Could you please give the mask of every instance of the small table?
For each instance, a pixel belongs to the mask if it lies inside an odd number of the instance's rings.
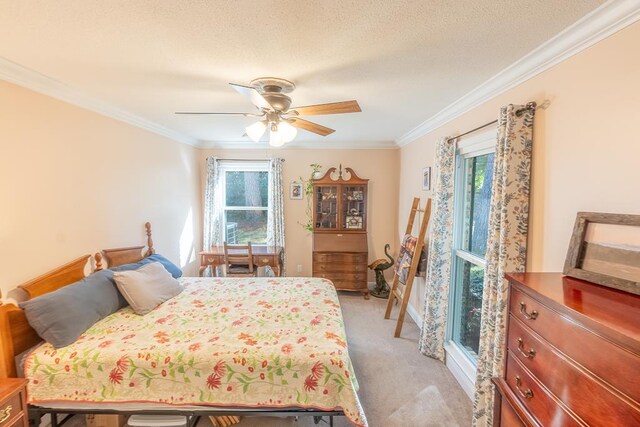
[[[284,248],[278,246],[256,245],[252,245],[253,264],[259,266],[270,266],[274,271],[277,276],[282,277],[283,271]],[[212,267],[212,276],[216,276],[216,267],[220,266],[225,264],[224,250],[224,246],[213,246],[207,251],[200,252],[200,264],[199,275],[202,276],[207,267]]]

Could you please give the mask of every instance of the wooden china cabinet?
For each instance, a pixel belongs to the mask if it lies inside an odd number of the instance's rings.
[[[351,168],[345,168],[348,179],[343,176],[342,164],[338,171],[335,167],[329,169],[322,178],[313,180],[313,194],[312,198],[313,210],[313,277],[327,278],[332,281],[336,289],[362,292],[365,298],[368,299],[367,274],[368,247],[367,240],[367,215],[368,179],[359,178]]]

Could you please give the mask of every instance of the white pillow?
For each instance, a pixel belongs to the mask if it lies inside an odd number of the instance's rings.
[[[174,297],[182,292],[183,288],[175,278],[158,262],[154,262],[142,266],[136,270],[114,272],[113,277],[119,290],[124,297],[136,313],[142,315],[146,314],[164,302]]]

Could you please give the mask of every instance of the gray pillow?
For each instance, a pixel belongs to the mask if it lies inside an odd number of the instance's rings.
[[[113,272],[104,270],[92,274],[77,282],[66,286],[55,291],[21,303],[20,306],[24,311],[28,321],[41,338],[58,348],[72,344],[77,338],[98,321],[120,309],[127,303],[119,293],[112,279]]]
[[[171,275],[176,279],[182,276],[182,272],[179,267],[174,264],[166,258],[159,254],[154,254],[144,258],[136,263],[125,264],[109,268],[113,271],[125,271],[136,270],[142,266],[152,262],[160,262]]]
[[[160,262],[152,262],[141,267],[136,270],[126,271],[117,271],[113,273],[113,277],[119,290],[135,312],[141,315],[146,314],[164,302],[174,297],[182,292],[183,288],[179,283],[165,268]]]

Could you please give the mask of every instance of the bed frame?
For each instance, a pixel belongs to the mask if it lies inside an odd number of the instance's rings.
[[[37,427],[41,417],[47,414],[51,415],[51,427],[60,427],[75,414],[121,414],[125,415],[140,414],[173,414],[187,417],[189,427],[193,427],[201,416],[219,416],[230,415],[253,416],[286,416],[290,417],[313,416],[315,424],[319,423],[324,416],[329,416],[329,425],[333,426],[333,416],[344,416],[344,411],[324,411],[312,409],[289,409],[263,410],[259,409],[238,411],[231,408],[221,410],[212,408],[157,410],[71,409],[59,409],[45,408],[28,404],[30,424],[33,427]],[[15,357],[43,341],[28,322],[22,309],[12,304],[4,304],[0,303],[0,378],[14,378],[18,376],[15,361]],[[72,261],[48,272],[19,286],[26,294],[28,299],[52,292],[85,277],[85,269],[92,255],[84,255]],[[145,225],[147,240],[146,245],[109,249],[104,249],[94,254],[96,271],[105,269],[104,260],[108,267],[137,262],[155,253],[151,232],[151,225],[148,221]],[[57,420],[60,414],[68,415],[61,420]]]

